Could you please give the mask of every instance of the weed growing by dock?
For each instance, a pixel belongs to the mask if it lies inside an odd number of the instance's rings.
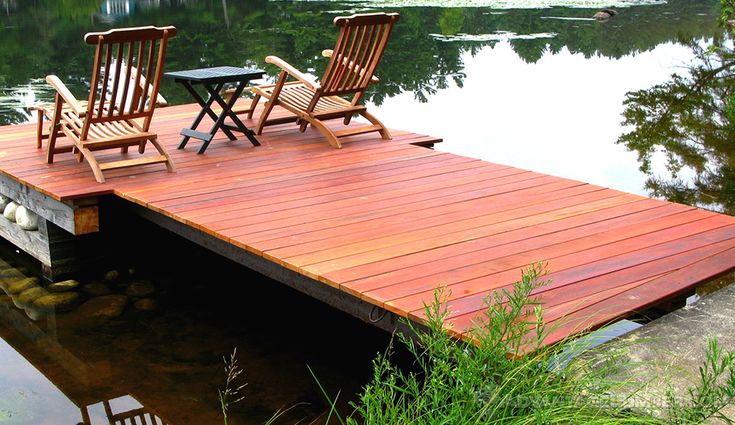
[[[425,328],[412,327],[416,338],[398,335],[398,341],[407,348],[418,368],[418,372],[408,372],[398,367],[391,359],[391,349],[374,360],[374,374],[355,406],[354,414],[340,423],[385,425],[398,424],[593,424],[626,423],[635,424],[700,423],[714,417],[732,423],[719,412],[735,395],[735,353],[724,353],[715,342],[710,342],[706,364],[701,367],[701,382],[690,391],[691,400],[679,403],[672,395],[666,406],[631,406],[618,396],[620,387],[638,384],[610,379],[616,368],[625,367],[614,360],[592,367],[583,360],[571,362],[564,360],[572,341],[548,347],[542,345],[546,330],[543,324],[543,311],[531,295],[533,290],[544,284],[542,267],[538,265],[528,269],[510,291],[498,291],[486,300],[486,315],[473,334],[475,344],[459,343],[448,335],[444,326],[447,313],[445,292],[439,290],[426,310],[428,319]]]

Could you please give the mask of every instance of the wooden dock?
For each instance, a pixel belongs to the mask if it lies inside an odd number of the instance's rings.
[[[483,310],[483,298],[496,289],[510,286],[520,277],[520,269],[537,261],[547,261],[551,283],[536,291],[544,305],[547,323],[555,329],[548,344],[587,328],[593,328],[687,293],[700,284],[735,269],[735,218],[682,205],[647,198],[589,184],[427,149],[439,139],[393,129],[393,141],[383,141],[373,135],[353,136],[341,150],[331,148],[315,129],[300,134],[294,124],[270,127],[259,138],[263,146],[255,147],[245,140],[215,139],[203,156],[195,154],[200,145],[192,140],[185,150],[177,150],[180,129],[189,125],[199,107],[186,105],[157,109],[153,127],[172,155],[178,172],[168,174],[161,165],[110,172],[106,184],[96,183],[87,164],[78,164],[71,154],[58,155],[56,164],[46,165],[43,151],[35,148],[35,124],[0,127],[0,193],[16,197],[67,235],[94,233],[105,210],[98,200],[111,197],[136,213],[247,266],[381,326],[393,327],[397,316],[419,321],[424,317],[423,307],[438,286],[450,289],[449,303],[451,331],[461,337]],[[0,228],[0,234],[13,241],[17,237]],[[278,300],[253,300],[277,305]]]

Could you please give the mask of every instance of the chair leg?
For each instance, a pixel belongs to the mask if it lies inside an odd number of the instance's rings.
[[[38,120],[37,125],[37,149],[43,148],[42,147],[43,131],[44,113],[41,109],[37,109],[37,116]]]
[[[366,111],[363,111],[359,113],[370,122],[375,125],[381,126],[381,130],[379,130],[380,136],[381,134],[382,139],[387,140],[391,140],[392,138],[391,134],[381,121],[380,121],[374,116]]]
[[[56,94],[55,99],[54,112],[53,117],[51,123],[49,127],[49,142],[48,142],[46,159],[49,164],[53,163],[53,157],[57,146],[55,146],[60,124],[61,111],[63,106],[63,100],[60,95]]]
[[[261,98],[261,96],[256,94],[253,99],[250,106],[250,110],[248,111],[247,116],[248,119],[252,119],[255,109],[259,102]]]
[[[82,157],[85,157],[87,160],[91,168],[97,182],[100,183],[104,183],[105,179],[101,170],[98,162],[92,153],[88,148],[81,147],[77,146],[81,158]]]
[[[332,147],[340,149],[342,146],[335,134],[323,123],[319,120],[314,118],[304,118],[304,122],[312,124],[315,127],[323,134],[326,136],[329,143]]]
[[[56,125],[52,124],[49,128],[49,139],[47,148],[46,157],[47,163],[52,164],[57,136],[57,132]]]
[[[165,156],[167,160],[165,163],[168,171],[171,172],[176,172],[175,167],[168,153],[160,144],[157,140],[157,137],[153,137],[149,139],[151,143],[154,147],[161,155]]]
[[[261,135],[266,123],[268,117],[274,106],[274,101],[268,100],[265,104],[264,109],[260,116],[258,123],[256,127],[255,132],[257,135]]]

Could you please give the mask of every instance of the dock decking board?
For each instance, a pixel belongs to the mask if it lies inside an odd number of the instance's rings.
[[[217,136],[204,155],[197,155],[198,143],[178,151],[179,130],[189,124],[197,110],[195,104],[158,109],[153,126],[175,162],[178,173],[170,174],[157,165],[110,172],[106,183],[97,185],[87,164],[79,164],[71,154],[57,155],[55,164],[45,164],[43,151],[35,149],[35,125],[0,126],[0,172],[60,202],[112,194],[257,257],[312,280],[310,285],[325,285],[344,295],[420,322],[424,318],[423,307],[438,286],[449,288],[448,303],[451,332],[460,337],[482,313],[484,297],[497,288],[507,288],[520,278],[520,269],[536,261],[547,261],[550,283],[534,291],[546,308],[546,321],[555,328],[547,342],[552,343],[584,329],[598,326],[682,293],[701,283],[735,269],[735,218],[690,207],[647,198],[570,180],[418,147],[440,141],[435,138],[393,129],[394,141],[383,141],[373,135],[350,136],[341,150],[331,148],[317,131],[299,132],[293,123],[266,128],[258,148],[243,140],[232,141]]]

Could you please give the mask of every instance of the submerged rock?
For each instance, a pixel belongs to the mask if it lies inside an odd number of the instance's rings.
[[[127,296],[138,297],[145,297],[155,292],[155,287],[150,282],[146,281],[137,281],[132,283],[127,287],[126,292]]]
[[[14,295],[19,294],[24,291],[31,288],[39,286],[39,279],[36,277],[30,277],[14,281],[8,285],[6,290],[9,295]]]
[[[19,278],[24,278],[26,277],[23,270],[14,267],[10,267],[5,269],[0,270],[0,280],[3,279],[8,279],[13,278],[17,280]]]
[[[15,216],[16,211],[19,205],[15,202],[11,202],[6,205],[6,206],[3,211],[3,216],[7,219],[12,222],[15,222],[16,219]]]
[[[64,292],[62,293],[54,293],[42,296],[34,300],[32,306],[36,309],[46,312],[54,311],[63,312],[71,310],[76,304],[80,296],[77,292]]]
[[[7,268],[9,269],[0,270],[0,287],[3,291],[7,291],[8,286],[14,282],[27,278],[25,277],[27,276],[18,269],[14,268]]]
[[[18,294],[13,300],[16,306],[21,308],[30,305],[37,299],[43,296],[48,294],[46,290],[39,286],[35,286],[37,287],[32,287]]]
[[[38,218],[37,214],[29,210],[25,207],[21,205],[17,209],[15,213],[15,220],[18,225],[24,230],[33,231],[38,229]]]
[[[134,304],[134,308],[139,311],[145,311],[147,312],[154,311],[158,308],[158,304],[155,299],[147,298],[143,298],[138,300]]]
[[[93,283],[86,284],[82,286],[82,290],[86,293],[92,296],[101,296],[111,294],[112,292],[109,287],[105,284],[100,282],[91,282]]]
[[[57,282],[52,283],[45,288],[50,292],[55,293],[65,292],[73,290],[77,288],[80,284],[78,281],[70,279],[65,281]]]
[[[84,317],[92,319],[99,319],[114,318],[120,316],[123,312],[127,303],[127,296],[123,295],[106,295],[91,299],[83,304],[77,309],[77,313]]]
[[[106,281],[110,282],[118,279],[120,275],[118,271],[116,270],[113,270],[106,272],[103,278]]]

